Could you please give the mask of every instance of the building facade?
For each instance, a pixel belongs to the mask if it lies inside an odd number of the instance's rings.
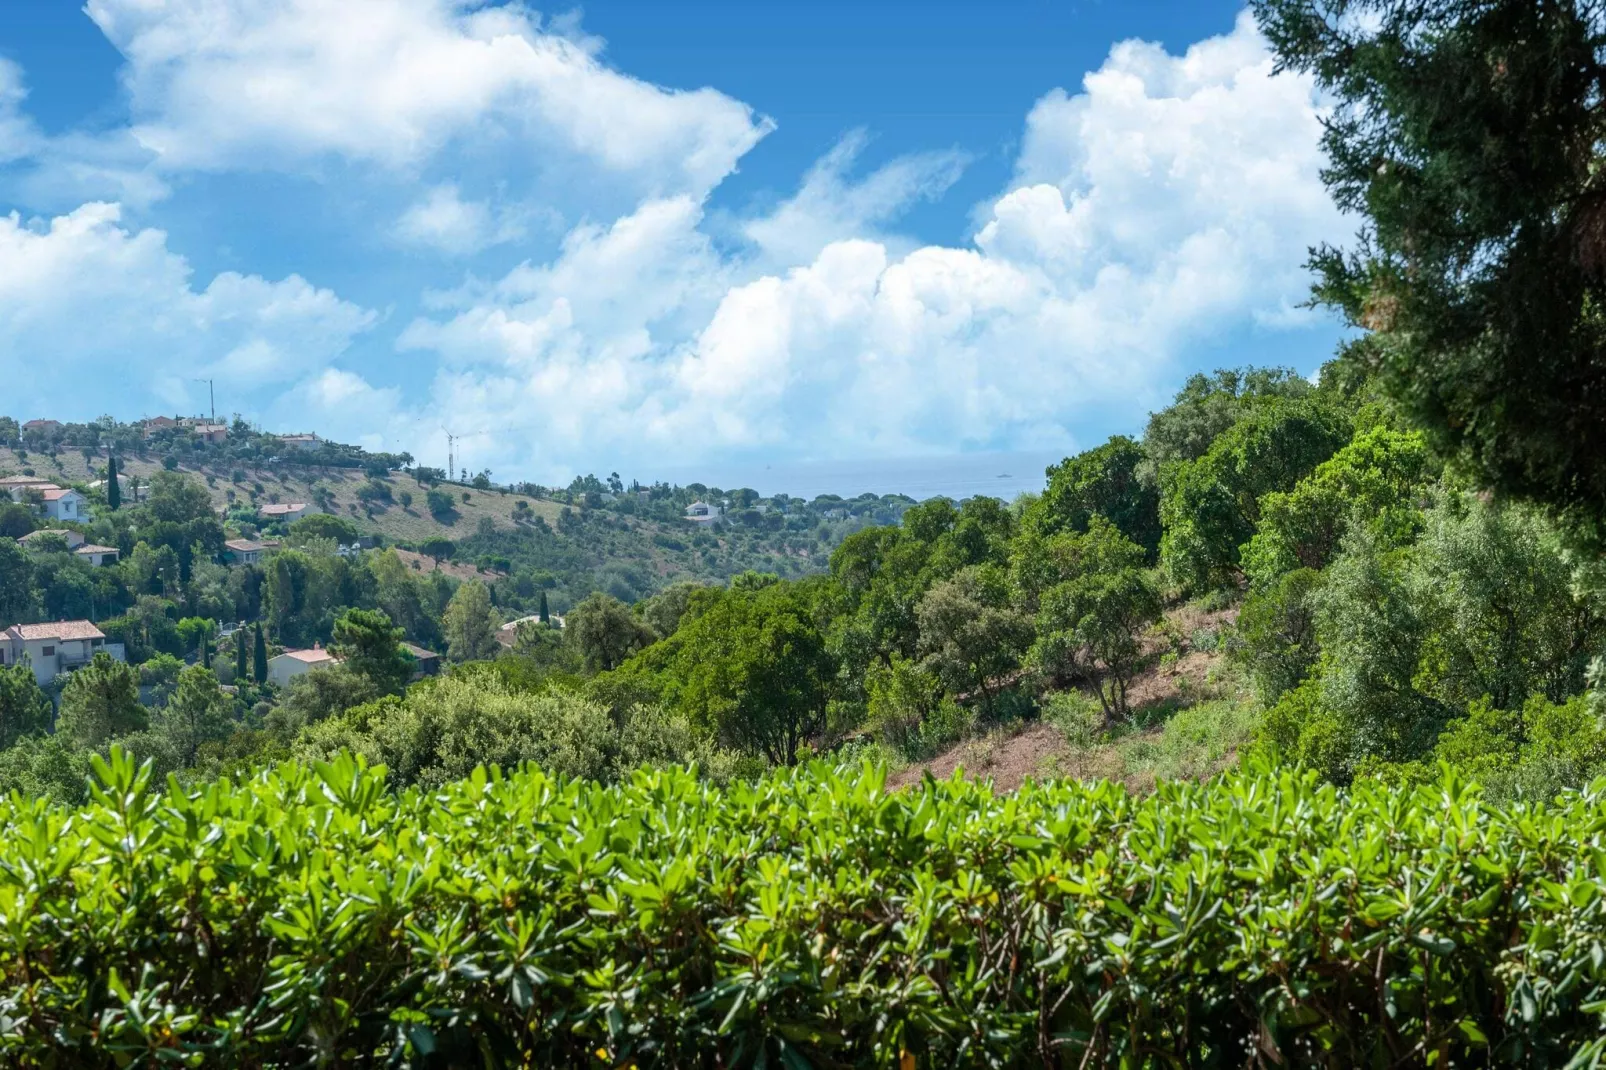
[[[105,653],[119,661],[125,661],[125,649],[122,643],[108,641],[98,627],[85,619],[35,624],[14,625],[0,632],[0,664],[8,667],[18,664],[26,657],[40,686],[49,687],[63,674],[85,665],[98,653]]]
[[[287,687],[295,678],[315,669],[326,668],[338,664],[338,659],[329,654],[327,650],[315,645],[315,648],[287,651],[268,660],[268,681],[280,687]]]

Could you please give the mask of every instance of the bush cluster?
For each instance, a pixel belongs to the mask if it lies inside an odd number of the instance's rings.
[[[1544,807],[1491,808],[1455,779],[1406,791],[1322,786],[1311,776],[1255,772],[1201,784],[1174,783],[1142,801],[1109,784],[1033,784],[1009,798],[957,778],[888,794],[877,770],[800,769],[720,789],[685,771],[644,772],[617,786],[551,777],[533,766],[395,794],[380,771],[348,756],[188,790],[161,786],[115,751],[88,806],[75,811],[13,796],[0,807],[0,1060],[10,1065],[289,1065],[940,1066],[1545,1064],[1600,1055],[1606,934],[1606,784]]]

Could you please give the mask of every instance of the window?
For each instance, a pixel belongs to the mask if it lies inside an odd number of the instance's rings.
[[[41,653],[41,657],[52,657],[55,653],[55,646],[43,646]]]

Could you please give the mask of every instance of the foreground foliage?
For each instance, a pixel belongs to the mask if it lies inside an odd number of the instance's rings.
[[[1359,788],[1351,794],[1287,772],[1168,786],[1140,801],[1109,784],[1032,784],[1009,798],[959,779],[889,796],[874,769],[834,774],[817,767],[720,790],[684,772],[645,772],[616,787],[553,778],[531,767],[510,776],[481,772],[433,791],[387,792],[383,773],[345,757],[312,768],[290,764],[245,783],[158,789],[118,751],[88,807],[76,812],[14,797],[0,806],[0,1051],[8,1065],[105,1066],[140,1060],[259,1066],[320,1064],[705,1066],[976,1065],[1542,1063],[1599,1057],[1606,935],[1606,785],[1546,807],[1491,808],[1455,780],[1411,791]]]

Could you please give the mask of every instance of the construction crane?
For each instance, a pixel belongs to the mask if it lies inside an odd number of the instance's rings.
[[[491,428],[477,429],[466,433],[460,432],[455,434],[441,425],[440,429],[448,440],[448,457],[447,482],[456,482],[459,477],[467,478],[467,466],[462,464],[459,447],[466,438],[517,430],[515,427]]]
[[[208,378],[195,378],[191,381],[200,382],[205,382],[209,385],[210,420],[212,424],[216,424],[214,381]]]
[[[441,429],[448,439],[448,459],[447,482],[454,482],[455,444],[461,436],[456,436],[442,427]]]

